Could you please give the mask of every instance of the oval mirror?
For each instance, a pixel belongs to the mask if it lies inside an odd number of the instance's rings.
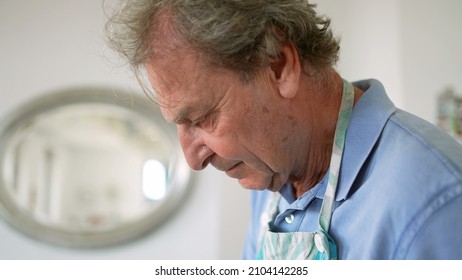
[[[38,239],[59,245],[85,247],[104,246],[126,241],[146,233],[161,223],[163,219],[182,204],[191,175],[180,149],[175,128],[164,121],[157,106],[147,99],[131,93],[99,88],[81,88],[49,94],[38,98],[9,113],[0,123],[0,212],[5,219],[16,228]]]

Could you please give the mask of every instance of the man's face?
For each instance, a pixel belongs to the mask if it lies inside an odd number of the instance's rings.
[[[297,151],[294,128],[295,119],[291,116],[286,103],[276,90],[276,86],[270,77],[270,68],[261,70],[252,81],[244,84],[236,73],[223,69],[217,69],[203,63],[195,52],[179,53],[166,52],[165,54],[149,61],[146,65],[149,78],[154,89],[163,114],[166,120],[176,124],[181,145],[188,163],[193,170],[201,170],[209,164],[222,171],[232,178],[236,178],[243,187],[251,189],[268,189],[276,191],[287,181],[295,164],[293,158]]]

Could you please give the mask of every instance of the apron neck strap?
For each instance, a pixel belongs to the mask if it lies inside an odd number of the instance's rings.
[[[341,103],[337,121],[332,152],[328,177],[328,182],[319,217],[319,226],[326,234],[329,230],[330,224],[337,187],[340,169],[343,153],[347,129],[353,107],[354,97],[354,88],[351,83],[350,83],[343,79],[343,90]]]

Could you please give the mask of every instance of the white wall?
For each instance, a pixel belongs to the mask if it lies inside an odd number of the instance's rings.
[[[21,0],[1,0],[0,5],[0,119],[19,104],[43,93],[69,87],[87,85],[104,86],[131,90],[139,94],[139,87],[129,70],[109,62],[107,58],[114,57],[104,44],[102,37],[102,28],[104,21],[101,1],[89,0]],[[143,238],[127,244],[110,248],[90,250],[77,250],[53,246],[39,242],[26,236],[12,228],[0,218],[0,259],[206,259],[239,259],[248,221],[249,201],[249,193],[240,187],[236,182],[209,168],[204,172],[198,173],[199,177],[184,205],[159,228]]]
[[[317,0],[319,10],[332,18],[335,33],[341,36],[341,58],[337,68],[344,77],[350,80],[373,78],[379,79],[384,85],[391,99],[397,106],[409,111],[431,122],[436,123],[436,96],[450,85],[457,93],[462,94],[462,19],[462,1],[456,0],[347,0],[343,1],[333,0]]]
[[[403,12],[401,39],[402,51],[404,91],[404,102],[408,110],[436,124],[436,98],[446,87],[450,87],[462,97],[462,0],[406,0],[401,2],[401,8]]]
[[[399,0],[381,0],[377,1],[357,0],[340,1],[336,0],[317,0],[319,11],[332,19],[332,25],[334,32],[341,40],[341,56],[337,68],[341,75],[348,80],[352,81],[362,79],[375,78],[380,80],[388,91],[391,99],[399,106],[403,105],[403,98],[401,50],[401,44],[399,36],[400,22],[400,13]]]

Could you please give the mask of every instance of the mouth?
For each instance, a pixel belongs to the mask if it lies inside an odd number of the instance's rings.
[[[242,164],[242,162],[239,162],[237,163],[226,170],[225,171],[226,174],[230,177],[234,178],[238,178],[236,171],[238,167],[238,166]]]

